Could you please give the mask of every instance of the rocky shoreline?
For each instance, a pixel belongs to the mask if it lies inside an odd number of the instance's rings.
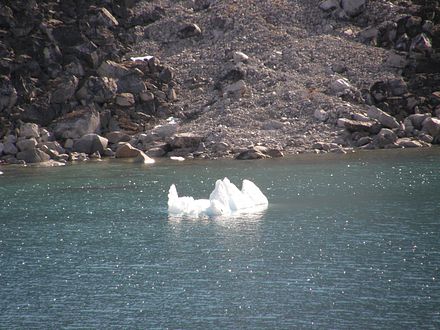
[[[343,153],[358,149],[429,147],[440,142],[440,5],[438,1],[375,1],[371,0],[279,1],[268,3],[246,0],[239,3],[213,0],[161,1],[150,2],[130,0],[58,1],[7,0],[0,5],[0,116],[0,164],[26,164],[53,160],[60,163],[105,157],[132,158],[139,163],[150,163],[158,157],[258,159],[280,157],[286,154],[338,152]]]

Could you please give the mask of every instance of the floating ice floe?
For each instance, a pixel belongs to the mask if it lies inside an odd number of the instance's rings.
[[[268,201],[266,197],[256,185],[251,181],[243,179],[241,191],[234,184],[230,182],[228,178],[221,180],[217,180],[214,189],[208,199],[197,199],[187,196],[179,197],[175,185],[171,185],[168,195],[168,211],[170,215],[174,215],[201,216],[230,215],[238,213],[249,213],[260,212],[268,207]]]

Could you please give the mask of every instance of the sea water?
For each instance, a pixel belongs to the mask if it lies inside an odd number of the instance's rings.
[[[285,329],[289,328],[324,329],[440,329],[440,149],[420,150],[365,152],[343,155],[300,156],[288,159],[261,161],[160,161],[153,165],[142,165],[116,161],[107,161],[49,168],[31,168],[1,167],[0,184],[0,329],[53,328],[238,329]],[[183,194],[204,199],[212,190],[216,180],[227,176],[236,185],[244,179],[252,180],[268,198],[269,205],[266,211],[234,217],[168,217],[167,196],[170,185],[175,183]]]

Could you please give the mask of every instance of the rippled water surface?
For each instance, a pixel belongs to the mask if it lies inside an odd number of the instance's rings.
[[[361,153],[341,156],[313,156],[273,161],[236,161],[160,162],[150,167],[112,161],[54,168],[1,168],[0,183],[0,329],[49,328],[85,328],[258,329],[316,328],[322,329],[440,329],[440,149],[426,151],[392,151]],[[263,213],[232,218],[168,218],[166,206],[167,191],[171,183],[175,183],[179,192],[199,198],[207,198],[216,180],[225,176],[238,185],[245,178],[253,180],[269,198],[269,208]]]

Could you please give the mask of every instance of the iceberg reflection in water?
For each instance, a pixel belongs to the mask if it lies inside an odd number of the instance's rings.
[[[239,213],[249,213],[260,212],[266,209],[268,205],[268,201],[266,197],[256,185],[251,181],[243,179],[241,191],[234,184],[230,182],[227,177],[222,180],[217,180],[215,186],[208,199],[196,199],[187,196],[179,197],[175,184],[171,185],[168,195],[168,211],[170,215],[189,216],[197,217],[204,216],[233,215]]]

